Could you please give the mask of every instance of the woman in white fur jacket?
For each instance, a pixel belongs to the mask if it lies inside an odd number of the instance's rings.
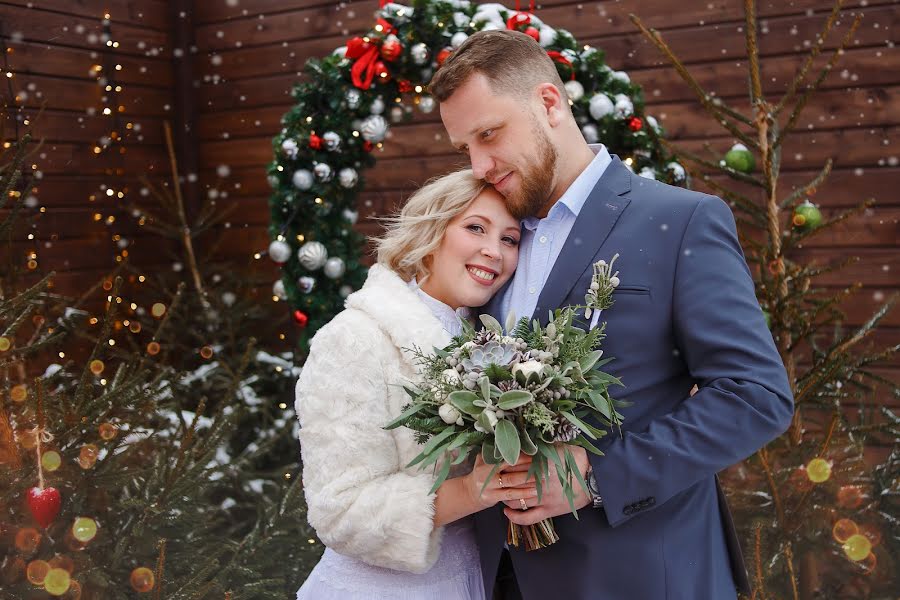
[[[347,298],[346,308],[312,338],[310,354],[297,384],[296,411],[299,419],[304,484],[309,520],[327,549],[296,597],[303,600],[403,599],[480,600],[485,597],[476,544],[468,516],[503,500],[536,499],[536,491],[523,472],[493,478],[479,495],[491,468],[478,459],[470,473],[449,479],[433,495],[434,472],[405,467],[420,451],[411,432],[403,427],[388,431],[382,427],[400,413],[408,398],[401,385],[419,377],[413,349],[429,350],[446,345],[460,330],[467,307],[483,306],[510,278],[518,259],[519,226],[496,191],[464,170],[433,180],[413,195],[377,243],[378,258],[362,288]]]

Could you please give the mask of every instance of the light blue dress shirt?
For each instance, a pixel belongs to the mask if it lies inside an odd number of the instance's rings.
[[[500,305],[503,323],[511,311],[517,319],[532,316],[545,283],[588,196],[611,162],[610,154],[603,144],[590,145],[596,156],[569,187],[558,201],[553,205],[545,218],[528,217],[522,221],[522,235],[520,239],[518,266],[511,283],[506,289]],[[546,315],[533,315],[543,319]]]

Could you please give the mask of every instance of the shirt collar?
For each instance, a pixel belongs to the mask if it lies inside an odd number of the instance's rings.
[[[462,331],[461,319],[469,319],[471,314],[471,309],[467,307],[462,307],[456,310],[444,303],[434,298],[422,290],[414,276],[408,283],[409,288],[415,292],[441,324],[446,332],[452,336],[458,336]]]
[[[588,196],[611,162],[611,157],[606,147],[602,144],[589,144],[590,149],[595,153],[595,157],[573,182],[558,201],[552,206],[546,218],[557,220],[562,216],[561,211],[567,211],[573,216],[577,218]],[[537,217],[526,217],[522,222],[523,226],[532,231],[536,229],[541,219]]]

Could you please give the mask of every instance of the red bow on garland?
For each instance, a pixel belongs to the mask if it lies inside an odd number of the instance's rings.
[[[507,30],[516,30],[520,26],[529,25],[531,21],[531,15],[534,11],[535,3],[533,0],[529,1],[529,8],[527,12],[522,12],[520,8],[520,2],[516,0],[516,13],[509,17],[506,23]]]
[[[347,42],[347,50],[344,56],[355,61],[351,69],[351,78],[355,86],[362,89],[369,89],[372,81],[376,74],[378,66],[380,39],[354,37]],[[396,32],[394,26],[383,18],[379,18],[376,23],[381,29],[380,33],[386,36]]]
[[[547,53],[550,58],[554,61],[568,67],[570,71],[570,79],[575,81],[575,72],[571,61],[566,58],[561,52],[557,51],[548,51]]]

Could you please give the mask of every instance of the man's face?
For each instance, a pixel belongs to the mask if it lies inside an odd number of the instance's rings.
[[[505,198],[509,211],[518,219],[544,212],[555,183],[557,160],[557,153],[547,132],[546,119],[541,119],[540,106],[537,99],[519,99],[503,94],[494,94],[486,77],[476,72],[448,99],[440,104],[441,116],[453,146],[469,156],[474,175],[490,183]]]

